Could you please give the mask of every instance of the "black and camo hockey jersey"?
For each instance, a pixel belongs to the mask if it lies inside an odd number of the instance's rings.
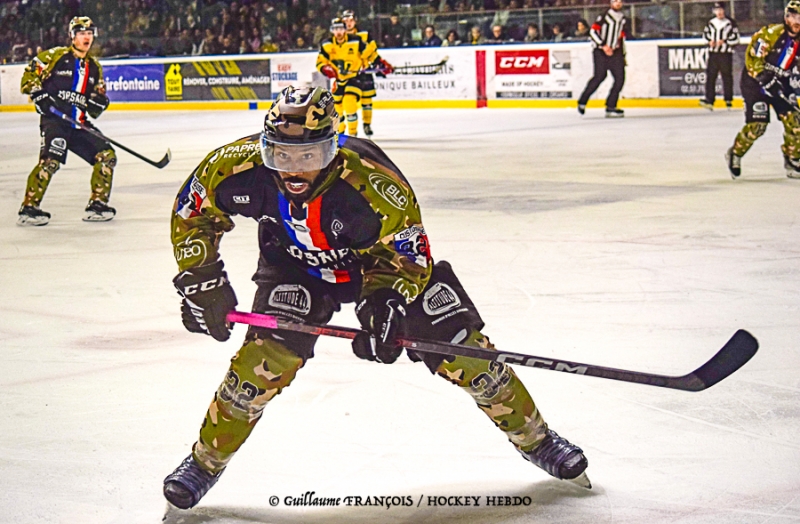
[[[794,92],[794,87],[798,85],[797,58],[800,51],[800,42],[797,37],[790,36],[786,30],[785,25],[781,23],[765,26],[753,35],[745,53],[745,66],[742,77],[742,82],[756,82],[755,78],[764,71],[772,72],[780,81],[784,91],[787,95]]]
[[[393,288],[411,301],[423,290],[431,274],[432,265],[428,242],[415,195],[403,175],[381,150],[371,142],[344,136],[340,137],[340,148],[325,179],[305,204],[297,205],[287,199],[279,189],[274,172],[263,165],[259,145],[260,135],[256,134],[236,141],[211,152],[184,183],[175,202],[171,234],[175,254],[180,270],[213,263],[219,259],[219,246],[222,235],[235,227],[231,216],[241,215],[258,221],[260,255],[270,264],[280,265],[291,264],[323,281],[334,284],[362,281],[362,295],[370,294],[379,288]]]
[[[103,77],[102,67],[97,59],[89,54],[84,58],[77,57],[72,51],[72,47],[55,47],[38,54],[25,69],[21,82],[21,92],[26,95],[44,88],[59,104],[64,112],[79,122],[86,122],[85,108],[89,97],[95,91],[105,94],[105,85]],[[43,118],[57,118],[54,116],[43,116]]]

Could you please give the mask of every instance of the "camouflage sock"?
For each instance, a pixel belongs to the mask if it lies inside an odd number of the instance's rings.
[[[784,142],[781,148],[783,153],[788,157],[795,160],[800,158],[800,115],[796,112],[791,112],[784,115],[778,115],[784,126]]]
[[[91,192],[90,201],[99,200],[105,203],[109,201],[113,177],[113,172],[116,165],[117,158],[115,153],[111,148],[97,153],[90,183],[91,187]]]
[[[253,430],[268,402],[290,384],[304,363],[302,359],[271,338],[262,339],[248,332],[245,343],[232,360],[230,369],[215,395],[200,430],[200,436],[193,449],[194,459],[208,471],[215,472],[222,470]]]
[[[46,158],[40,160],[29,175],[27,180],[26,189],[22,205],[25,206],[39,206],[42,200],[53,175],[60,168],[60,163],[54,159]]]
[[[733,147],[733,154],[737,156],[742,157],[752,146],[757,139],[765,133],[767,127],[767,123],[755,122],[753,123],[747,123],[741,130],[736,137]]]
[[[436,373],[463,389],[472,396],[476,403],[507,436],[516,447],[525,451],[532,449],[544,439],[547,426],[527,390],[511,368],[506,364],[458,356],[451,362],[444,361],[437,369]],[[477,331],[473,331],[466,341],[461,343],[468,345],[492,348],[487,338]]]

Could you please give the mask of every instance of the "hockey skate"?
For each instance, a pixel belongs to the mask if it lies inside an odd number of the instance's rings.
[[[740,176],[741,172],[741,157],[733,153],[733,148],[729,148],[726,153],[725,157],[732,179],[736,179]]]
[[[109,221],[113,219],[116,213],[115,208],[109,206],[105,203],[98,200],[92,200],[87,206],[85,210],[86,214],[83,219],[83,221],[90,222],[99,221],[97,222]]]
[[[586,106],[585,104],[578,104],[577,108],[578,112],[580,115],[584,115],[585,114]]]
[[[191,453],[164,481],[163,493],[168,502],[179,509],[189,509],[195,506],[200,500],[214,485],[218,480],[222,473],[213,474],[202,468],[194,459]]]
[[[785,155],[784,156],[784,167],[786,170],[786,177],[794,179],[800,179],[800,159],[792,159]]]
[[[701,107],[710,111],[713,111],[713,103],[709,102],[704,99],[699,100],[699,104]]]
[[[624,112],[622,109],[616,108],[607,108],[605,113],[605,117],[608,118],[623,118],[624,116]]]
[[[51,218],[51,214],[42,210],[37,206],[22,206],[19,212],[18,217],[17,224],[23,226],[42,226],[47,224]]]
[[[373,131],[371,127],[371,124],[365,124],[367,123],[363,124],[363,129],[364,133],[367,138],[367,139],[371,139],[372,135],[373,135]]]
[[[569,481],[587,489],[591,489],[591,484],[585,472],[588,465],[588,461],[583,453],[582,449],[574,445],[548,428],[544,440],[532,450],[526,452],[519,450],[523,457],[556,478]]]

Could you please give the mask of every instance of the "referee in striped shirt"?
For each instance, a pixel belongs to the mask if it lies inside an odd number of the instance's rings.
[[[623,45],[626,34],[626,20],[622,10],[622,0],[610,0],[610,8],[595,21],[590,30],[590,37],[592,41],[594,66],[594,76],[590,79],[578,101],[578,112],[583,115],[589,99],[606,77],[609,70],[614,78],[614,82],[606,100],[606,117],[624,117],[624,112],[617,107],[618,98],[623,86],[625,77],[625,62]]]
[[[739,43],[740,37],[736,22],[732,19],[726,17],[723,2],[715,2],[713,9],[714,17],[708,23],[704,30],[703,35],[709,46],[706,75],[705,98],[700,100],[700,106],[712,111],[716,94],[715,87],[717,76],[721,73],[723,88],[723,96],[727,107],[732,108],[733,90],[733,80],[732,63],[734,47]]]

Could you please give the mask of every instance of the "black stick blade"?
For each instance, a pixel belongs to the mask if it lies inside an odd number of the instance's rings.
[[[708,388],[723,380],[739,369],[755,355],[759,347],[758,341],[746,330],[740,329],[733,336],[711,359],[699,368],[684,378],[691,382],[691,387],[686,388],[692,391],[700,391]]]
[[[166,166],[171,160],[171,151],[172,150],[168,149],[164,157],[159,161],[153,164],[156,167],[160,169]]]

